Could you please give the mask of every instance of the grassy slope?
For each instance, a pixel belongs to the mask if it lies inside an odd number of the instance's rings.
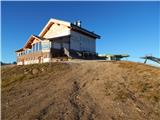
[[[126,120],[130,119],[133,120],[137,119],[141,120],[151,119],[158,120],[160,116],[160,93],[159,95],[160,87],[160,69],[142,64],[129,62],[81,62],[77,63],[55,63],[35,65],[19,66],[10,67],[2,68],[2,119],[11,120],[11,119],[18,120],[18,119],[29,120],[35,119],[40,120],[44,119],[48,120],[52,119],[57,120],[63,119],[68,120],[107,120],[116,120],[114,119],[122,120]]]

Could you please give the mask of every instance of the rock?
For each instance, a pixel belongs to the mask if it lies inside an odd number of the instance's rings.
[[[43,68],[41,68],[42,73],[44,71],[46,70]]]
[[[37,74],[39,72],[38,69],[34,68],[32,71],[32,74]]]
[[[28,74],[29,72],[29,70],[25,69],[24,72],[24,74]]]

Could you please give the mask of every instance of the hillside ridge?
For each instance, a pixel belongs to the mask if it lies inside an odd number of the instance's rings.
[[[66,120],[126,120],[130,119],[131,120],[139,119],[140,120],[149,120],[151,119],[158,120],[160,116],[160,93],[159,95],[160,87],[160,68],[138,63],[123,61],[113,61],[109,62],[101,61],[94,61],[92,62],[86,61],[84,62],[63,62],[39,64],[30,65],[22,66],[2,67],[2,119],[9,120],[13,119],[20,120]]]

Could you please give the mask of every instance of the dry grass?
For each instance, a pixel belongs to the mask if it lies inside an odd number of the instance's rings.
[[[20,82],[24,80],[32,79],[36,78],[40,78],[45,75],[48,74],[53,74],[58,70],[53,68],[57,68],[57,65],[59,70],[63,70],[65,66],[63,64],[59,65],[61,63],[53,63],[55,64],[46,63],[44,64],[35,64],[31,65],[19,66],[8,67],[2,68],[2,87],[5,87],[15,82]],[[37,72],[35,73],[32,71],[36,70]]]
[[[2,68],[2,118],[6,120],[14,119],[19,120],[21,119],[26,120],[36,120],[34,119],[43,120],[41,119],[50,120],[54,119],[61,120],[79,120],[77,119],[86,120],[111,120],[115,119],[122,120],[148,120],[152,119],[155,120],[159,120],[160,116],[160,93],[159,95],[160,87],[160,69],[146,65],[137,63],[120,61],[121,62],[87,62],[55,63],[39,64],[23,66],[17,66]]]

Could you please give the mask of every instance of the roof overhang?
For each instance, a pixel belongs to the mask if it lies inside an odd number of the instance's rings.
[[[53,39],[53,41],[58,39],[69,38],[70,36],[71,35],[67,35],[63,36],[56,37],[50,38],[48,38],[46,39],[52,41]]]
[[[20,52],[24,50],[22,47],[21,49],[14,51],[16,52]]]

